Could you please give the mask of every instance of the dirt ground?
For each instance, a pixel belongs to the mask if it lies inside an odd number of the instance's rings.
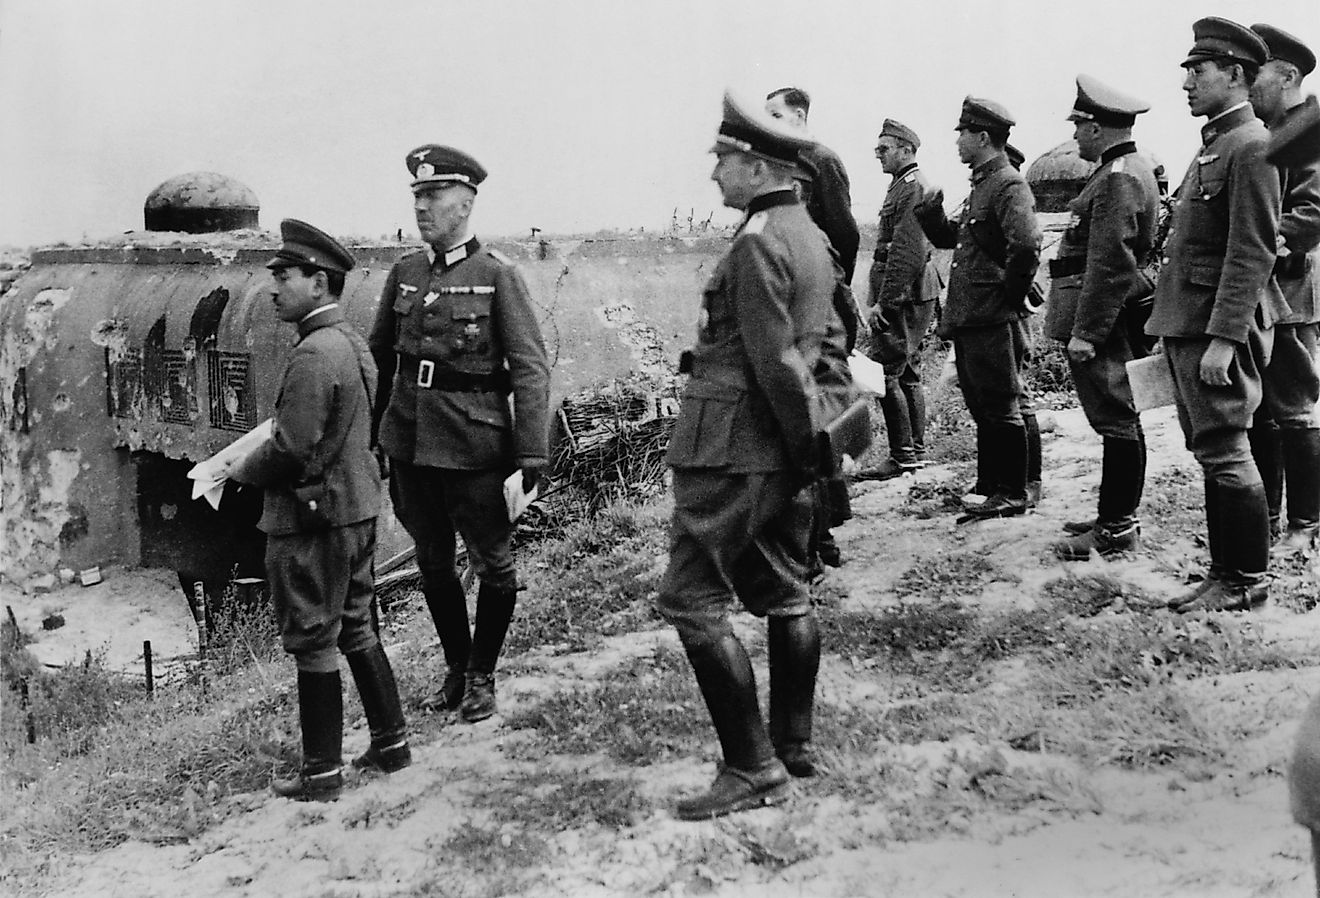
[[[1284,775],[1297,718],[1320,683],[1320,666],[1207,678],[1187,685],[1190,701],[1250,721],[1250,736],[1232,747],[1228,766],[1196,779],[1165,770],[1134,772],[1107,765],[1073,772],[1085,801],[1069,813],[1028,807],[988,819],[977,817],[924,842],[887,839],[884,815],[862,804],[815,796],[810,781],[800,782],[788,804],[710,823],[680,823],[665,809],[677,794],[705,784],[712,771],[702,758],[640,768],[635,775],[658,809],[627,830],[581,829],[560,833],[545,884],[522,894],[580,896],[666,895],[761,896],[1076,896],[1080,898],[1159,896],[1312,896],[1307,834],[1290,821]],[[468,796],[523,764],[508,752],[523,737],[497,717],[479,725],[446,727],[435,741],[415,747],[413,767],[392,776],[355,782],[335,804],[307,806],[257,794],[241,797],[237,814],[195,839],[181,844],[128,843],[95,856],[66,858],[55,893],[72,898],[175,896],[355,896],[475,894],[461,889],[413,892],[408,885],[437,863],[435,845],[478,815]],[[948,468],[932,467],[913,478],[855,486],[855,519],[837,531],[847,563],[826,576],[853,607],[880,607],[893,600],[892,583],[913,559],[994,547],[997,561],[1020,574],[1020,584],[992,584],[979,602],[1030,603],[1041,585],[1066,570],[1047,552],[1063,521],[1091,513],[1098,476],[1099,446],[1077,411],[1061,411],[1044,437],[1046,499],[1026,518],[956,527],[950,515],[921,519],[892,512],[912,487],[950,479]],[[41,635],[33,651],[74,658],[108,638],[112,656],[131,666],[147,637],[171,654],[192,632],[185,602],[171,579],[111,571],[101,588],[64,587],[43,596],[4,595],[25,627],[59,609],[67,626]],[[532,657],[500,682],[503,711],[596,677],[623,659],[647,653],[658,643],[676,644],[672,634],[658,630],[615,638],[591,654]],[[816,849],[798,864],[713,867],[676,881],[661,861],[698,843],[711,847],[736,838],[742,826],[809,837]],[[1117,561],[1069,565],[1074,572],[1109,572],[1163,597],[1184,589],[1179,577],[1200,552],[1189,536]],[[895,747],[890,763],[944,778],[983,747],[952,741]],[[1195,468],[1168,409],[1146,414],[1151,480],[1170,470]],[[1273,641],[1303,647],[1320,643],[1320,612],[1302,614],[1271,604],[1252,616]],[[885,691],[883,674],[861,679],[827,655],[820,679],[821,701],[845,702],[853,690]],[[994,745],[1010,770],[1065,762]],[[367,736],[360,727],[347,735],[346,753],[364,748]]]

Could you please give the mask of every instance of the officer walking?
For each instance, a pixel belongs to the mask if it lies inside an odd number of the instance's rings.
[[[913,130],[891,118],[884,120],[874,153],[891,180],[880,214],[878,235],[870,275],[869,319],[872,331],[872,356],[885,367],[886,392],[881,401],[890,452],[889,458],[873,470],[859,473],[859,479],[889,479],[915,470],[925,464],[926,399],[921,379],[921,347],[931,322],[942,284],[932,259],[932,247],[916,219],[914,209],[930,188],[914,157],[922,142]]]
[[[976,491],[986,496],[985,502],[967,506],[963,521],[1022,515],[1029,506],[1028,483],[1034,483],[1032,499],[1038,497],[1040,469],[1039,432],[1026,394],[1023,372],[1027,352],[1026,301],[1038,262],[1041,233],[1036,221],[1034,199],[1023,175],[1011,165],[1004,150],[1014,119],[1001,104],[969,96],[964,100],[957,128],[959,157],[971,170],[972,189],[956,227],[944,216],[942,191],[933,191],[916,206],[916,214],[928,238],[937,247],[954,249],[948,294],[939,329],[940,336],[953,342],[959,385],[977,429],[978,478]]]
[[[810,747],[812,707],[821,644],[805,578],[812,501],[803,487],[816,476],[817,399],[813,371],[819,356],[835,279],[826,241],[798,201],[794,188],[796,158],[809,139],[726,94],[723,119],[713,151],[718,157],[712,174],[727,205],[747,215],[705,288],[696,345],[683,364],[690,376],[668,451],[675,501],[668,566],[659,591],[658,610],[677,629],[718,735],[724,760],[710,789],[677,805],[681,819],[703,819],[778,801],[787,794],[790,774],[807,777],[816,773]],[[734,598],[756,616],[768,617],[770,688],[769,729],[761,716],[752,665],[728,618]]]
[[[1269,360],[1275,322],[1288,312],[1273,276],[1281,194],[1279,172],[1263,158],[1269,134],[1248,103],[1249,88],[1269,55],[1265,43],[1252,30],[1229,20],[1210,16],[1193,24],[1194,44],[1182,65],[1186,73],[1183,86],[1192,115],[1208,119],[1202,129],[1202,143],[1178,190],[1147,333],[1161,338],[1174,386],[1179,419],[1189,449],[1203,468],[1210,568],[1202,583],[1170,604],[1177,611],[1250,609],[1266,601],[1270,535],[1265,489],[1246,436],[1262,397],[1262,372]]]
[[[369,342],[382,376],[377,407],[379,444],[392,466],[390,489],[396,515],[415,542],[425,598],[443,648],[447,670],[442,686],[423,706],[459,711],[466,722],[485,720],[496,711],[494,672],[515,607],[517,584],[503,482],[520,468],[523,488],[531,490],[548,460],[549,369],[542,336],[523,277],[506,255],[481,246],[468,227],[477,189],[488,173],[473,157],[451,147],[427,144],[407,154],[418,229],[428,248],[401,258],[386,279]],[[480,581],[474,629],[470,629],[464,590],[456,569],[456,534],[460,534]]]
[[[1131,138],[1136,116],[1149,110],[1148,104],[1125,95],[1084,74],[1076,77],[1076,101],[1069,116],[1081,159],[1099,163],[1078,197],[1069,203],[1070,218],[1056,258],[1050,262],[1051,288],[1045,327],[1046,335],[1065,343],[1078,398],[1090,425],[1103,440],[1102,469],[1097,517],[1093,523],[1072,527],[1079,532],[1052,547],[1063,560],[1086,560],[1093,551],[1103,557],[1136,547],[1140,531],[1136,514],[1143,490],[1146,460],[1144,435],[1127,376],[1126,361],[1145,355],[1144,346],[1135,345],[1130,319],[1139,300],[1149,299],[1155,285],[1141,272],[1153,245],[1159,207],[1159,193],[1152,167]]]
[[[226,472],[232,480],[266,488],[260,527],[267,535],[266,565],[283,646],[296,660],[303,757],[298,776],[272,784],[276,794],[300,800],[334,801],[342,790],[342,688],[336,649],[345,655],[362,700],[371,735],[370,747],[353,765],[392,773],[412,763],[406,728],[392,669],[374,628],[373,561],[381,484],[370,442],[372,400],[377,372],[364,339],[347,322],[337,300],[355,259],[330,236],[299,220],[281,222],[282,246],[268,265],[275,277],[274,302],[278,318],[297,326],[298,338],[286,367],[276,402],[272,438]]]
[[[1287,531],[1281,535],[1283,550],[1305,550],[1313,547],[1320,528],[1320,423],[1314,410],[1320,398],[1320,378],[1316,371],[1317,329],[1320,316],[1313,252],[1320,240],[1320,167],[1312,165],[1283,169],[1284,182],[1275,276],[1289,307],[1289,314],[1275,325],[1273,350],[1263,376],[1263,399],[1248,437],[1266,489],[1272,536],[1280,535],[1284,485],[1287,485]],[[1315,68],[1315,54],[1299,39],[1279,28],[1259,23],[1251,27],[1266,43],[1270,55],[1249,91],[1253,110],[1272,132],[1302,109],[1302,79]]]

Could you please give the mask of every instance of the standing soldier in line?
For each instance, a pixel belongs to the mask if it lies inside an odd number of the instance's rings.
[[[1141,533],[1136,515],[1143,489],[1146,464],[1144,435],[1127,374],[1126,361],[1146,355],[1143,347],[1133,345],[1129,317],[1135,313],[1134,303],[1150,296],[1154,286],[1142,271],[1153,244],[1159,208],[1158,188],[1149,160],[1138,152],[1131,135],[1136,116],[1149,110],[1148,103],[1123,95],[1084,73],[1076,78],[1077,99],[1069,116],[1082,160],[1099,163],[1078,197],[1069,203],[1070,219],[1056,258],[1049,263],[1052,285],[1046,323],[1046,335],[1065,344],[1080,403],[1091,426],[1104,441],[1097,517],[1093,525],[1052,547],[1063,560],[1086,560],[1093,551],[1103,556],[1134,548]]]
[[[789,777],[815,774],[810,744],[815,680],[820,658],[820,639],[807,585],[807,547],[812,514],[810,493],[802,489],[816,477],[818,423],[816,369],[836,278],[826,241],[793,192],[796,158],[809,139],[727,94],[714,150],[718,158],[712,173],[726,206],[746,211],[745,219],[705,288],[696,344],[680,368],[690,375],[668,451],[675,499],[669,561],[659,592],[658,610],[677,630],[706,703],[722,749],[723,761],[710,789],[677,805],[680,819],[703,819],[778,801],[787,794]],[[756,616],[767,617],[770,682],[769,727],[762,717],[752,665],[728,618],[735,599]]]
[[[386,279],[369,342],[382,376],[377,409],[379,443],[393,470],[390,490],[396,515],[415,542],[424,595],[441,642],[448,669],[441,687],[423,706],[459,711],[466,722],[485,720],[496,711],[494,671],[514,611],[517,583],[503,482],[520,468],[524,490],[534,487],[548,459],[549,369],[540,329],[524,280],[512,262],[498,251],[482,248],[468,226],[475,197],[487,171],[471,156],[447,146],[425,145],[407,154],[418,229],[428,247],[397,262]],[[480,581],[474,629],[470,630],[464,590],[456,569],[456,534],[460,534]]]
[[[1291,313],[1275,325],[1273,350],[1263,378],[1263,401],[1247,437],[1266,488],[1272,537],[1280,536],[1283,489],[1287,484],[1287,532],[1281,536],[1284,550],[1305,550],[1313,547],[1320,528],[1320,423],[1314,410],[1320,398],[1320,378],[1316,371],[1317,327],[1320,317],[1313,251],[1320,242],[1320,166],[1283,169],[1284,184],[1275,275]],[[1258,24],[1251,27],[1266,43],[1270,57],[1261,70],[1249,94],[1254,112],[1272,132],[1302,107],[1301,80],[1315,68],[1315,55],[1300,39],[1271,25]]]
[[[353,765],[392,773],[411,764],[411,755],[395,679],[375,628],[373,562],[381,483],[370,440],[372,400],[377,372],[364,339],[346,320],[338,300],[355,259],[330,236],[299,220],[287,219],[281,223],[282,245],[268,265],[275,277],[274,301],[278,318],[297,326],[298,335],[277,396],[272,438],[226,472],[233,480],[266,488],[260,528],[267,534],[266,566],[284,649],[295,657],[303,757],[297,777],[272,783],[276,794],[298,800],[333,801],[341,794],[343,706],[338,651],[345,655],[358,689],[371,733],[370,747]]]
[[[1281,194],[1279,172],[1263,158],[1269,134],[1248,103],[1249,88],[1267,57],[1267,46],[1253,31],[1227,19],[1208,17],[1193,24],[1194,44],[1182,65],[1186,72],[1183,86],[1192,115],[1206,118],[1200,147],[1179,187],[1147,334],[1160,337],[1173,381],[1178,415],[1188,448],[1203,467],[1210,567],[1206,578],[1193,590],[1170,603],[1176,611],[1245,610],[1266,602],[1270,539],[1266,492],[1246,435],[1262,397],[1262,371],[1268,363],[1275,322],[1288,312],[1273,276]]]
[[[921,143],[917,134],[900,122],[885,118],[874,153],[891,180],[880,214],[878,237],[870,277],[870,319],[873,357],[885,367],[886,391],[881,403],[891,456],[874,470],[859,473],[859,479],[889,479],[915,470],[925,464],[926,401],[921,379],[921,347],[932,319],[941,285],[932,257],[932,249],[912,211],[928,190],[928,184],[914,157]]]
[[[860,241],[859,230],[851,209],[850,182],[845,167],[837,154],[822,144],[812,141],[804,147],[799,158],[800,165],[807,177],[798,179],[802,201],[811,220],[824,232],[837,268],[837,285],[831,299],[844,331],[843,364],[857,341],[860,324],[856,303],[850,288]],[[837,567],[841,562],[840,553],[829,528],[850,516],[842,473],[836,472],[816,485],[815,521],[812,542],[812,565],[818,570],[821,563]],[[793,87],[783,87],[766,96],[765,112],[802,133],[807,134],[810,98],[806,91]],[[840,360],[834,358],[830,363],[837,368]]]
[[[1026,324],[1028,291],[1038,263],[1041,234],[1036,220],[1034,198],[1022,174],[1011,165],[1004,150],[1014,120],[1005,108],[991,100],[966,97],[957,127],[959,159],[971,169],[972,189],[956,227],[945,218],[942,191],[933,191],[917,205],[916,214],[928,238],[937,247],[954,249],[947,300],[939,328],[940,337],[953,341],[958,382],[977,429],[978,490],[987,497],[983,503],[967,506],[963,521],[1020,515],[1029,507],[1028,491],[1029,475],[1040,476],[1039,433],[1026,396],[1024,378],[1028,333]]]

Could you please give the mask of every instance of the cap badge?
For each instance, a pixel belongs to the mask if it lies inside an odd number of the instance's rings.
[[[419,165],[416,170],[416,177],[419,179],[431,178],[435,173],[435,167],[430,163],[424,162]]]
[[[429,154],[430,150],[429,148],[422,148],[412,154],[412,158],[420,160],[425,159],[428,154]]]

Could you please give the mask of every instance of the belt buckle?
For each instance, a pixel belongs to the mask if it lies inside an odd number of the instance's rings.
[[[434,362],[430,360],[420,360],[418,366],[417,380],[416,381],[417,386],[424,388],[429,388],[432,384],[435,366]]]

